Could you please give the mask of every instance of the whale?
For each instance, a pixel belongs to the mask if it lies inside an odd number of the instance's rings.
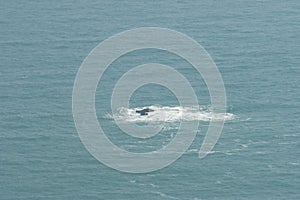
[[[139,113],[141,116],[148,115],[149,112],[153,112],[155,110],[148,108],[143,108],[145,109],[137,110],[136,109],[136,113]]]

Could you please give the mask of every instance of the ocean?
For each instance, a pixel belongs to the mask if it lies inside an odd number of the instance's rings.
[[[87,1],[1,1],[0,24],[0,170],[0,199],[180,199],[300,199],[300,2],[295,0],[211,1],[102,1],[91,0]],[[196,121],[200,125],[190,131],[196,136],[178,158],[167,165],[143,173],[125,172],[100,161],[86,148],[74,119],[74,84],[80,68],[88,55],[100,43],[121,32],[143,27],[156,27],[176,31],[186,35],[203,46],[218,68],[226,90],[226,113],[214,113],[209,90],[205,81],[187,60],[164,50],[150,48],[133,51],[116,59],[106,70],[97,86],[94,105],[97,119],[108,139],[123,150],[141,154],[162,149],[176,138],[182,120],[189,125]],[[182,106],[173,91],[161,85],[153,83],[142,86],[133,92],[127,107],[118,107],[114,112],[111,106],[111,97],[116,84],[123,74],[135,67],[147,63],[160,63],[174,68],[188,80],[197,97],[199,108]],[[216,144],[206,157],[199,159],[199,152],[212,119],[224,120],[224,126]],[[162,127],[157,135],[145,138],[133,137],[121,130],[118,124],[135,124],[142,129],[154,124]],[[182,83],[165,72],[154,76],[176,84],[176,89],[185,91]],[[153,163],[145,159],[136,165],[126,161],[130,169],[141,166],[147,167]],[[155,110],[142,117],[134,111],[148,107]],[[188,133],[190,126],[186,126],[182,133]],[[186,101],[191,97],[182,95]],[[150,74],[143,77],[155,78]],[[111,50],[121,48],[116,45]],[[105,158],[112,156],[108,153]]]

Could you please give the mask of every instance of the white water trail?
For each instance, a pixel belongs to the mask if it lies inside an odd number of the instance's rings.
[[[120,108],[112,115],[107,113],[106,117],[111,119],[116,118],[120,121],[129,122],[177,122],[182,120],[187,121],[191,121],[195,120],[202,121],[209,121],[213,119],[216,120],[224,120],[226,121],[235,119],[235,115],[231,113],[214,113],[205,108],[200,108],[175,106],[171,107],[172,106],[160,106],[152,105],[147,107],[125,108]],[[148,115],[144,115],[142,116],[138,113],[136,113],[136,110],[140,110],[145,108],[149,108],[155,111],[149,112]]]

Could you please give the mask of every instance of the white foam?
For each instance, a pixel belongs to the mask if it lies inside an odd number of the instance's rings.
[[[197,120],[201,121],[220,120],[233,120],[235,117],[235,115],[230,113],[213,113],[208,109],[200,108],[202,109],[191,107],[184,107],[176,106],[172,107],[168,106],[148,106],[148,108],[155,110],[147,115],[142,116],[138,113],[136,111],[147,107],[127,108],[121,108],[116,111],[113,117],[111,114],[107,114],[106,117],[111,118],[116,118],[120,121],[129,122],[175,122],[183,120],[188,121],[192,121]]]

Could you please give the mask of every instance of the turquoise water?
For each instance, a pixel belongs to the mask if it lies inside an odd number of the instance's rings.
[[[300,193],[300,67],[300,19],[300,3],[296,1],[189,1],[185,3],[177,1],[147,2],[88,1],[84,3],[77,1],[1,1],[0,26],[1,63],[0,70],[0,199],[300,199]],[[133,174],[123,173],[107,167],[92,157],[81,142],[76,131],[72,115],[72,93],[75,76],[83,60],[98,43],[115,34],[128,29],[146,26],[153,26],[173,29],[185,33],[203,45],[215,61],[222,75],[227,94],[227,111],[235,116],[226,122],[222,135],[210,155],[203,159],[198,159],[198,152],[209,121],[201,119],[199,133],[188,151],[178,160],[164,169],[145,174]],[[109,101],[108,96],[115,81],[132,63],[139,64],[155,60],[175,67],[190,80],[193,86],[200,86],[195,89],[202,106],[207,110],[210,104],[207,90],[203,82],[185,62],[159,51],[146,50],[141,52],[135,52],[113,63],[109,74],[103,78],[106,87],[99,85],[96,96],[97,115],[111,139],[124,148],[132,151],[151,150],[164,144],[161,139],[169,141],[177,126],[176,122],[169,124],[165,135],[158,135],[157,139],[143,145],[123,134],[118,139],[118,131],[113,121],[107,116]],[[178,102],[172,93],[164,88],[156,85],[141,88],[134,94],[130,103],[132,107],[159,105],[163,107],[177,106]],[[114,70],[117,65],[122,65],[121,71]]]

